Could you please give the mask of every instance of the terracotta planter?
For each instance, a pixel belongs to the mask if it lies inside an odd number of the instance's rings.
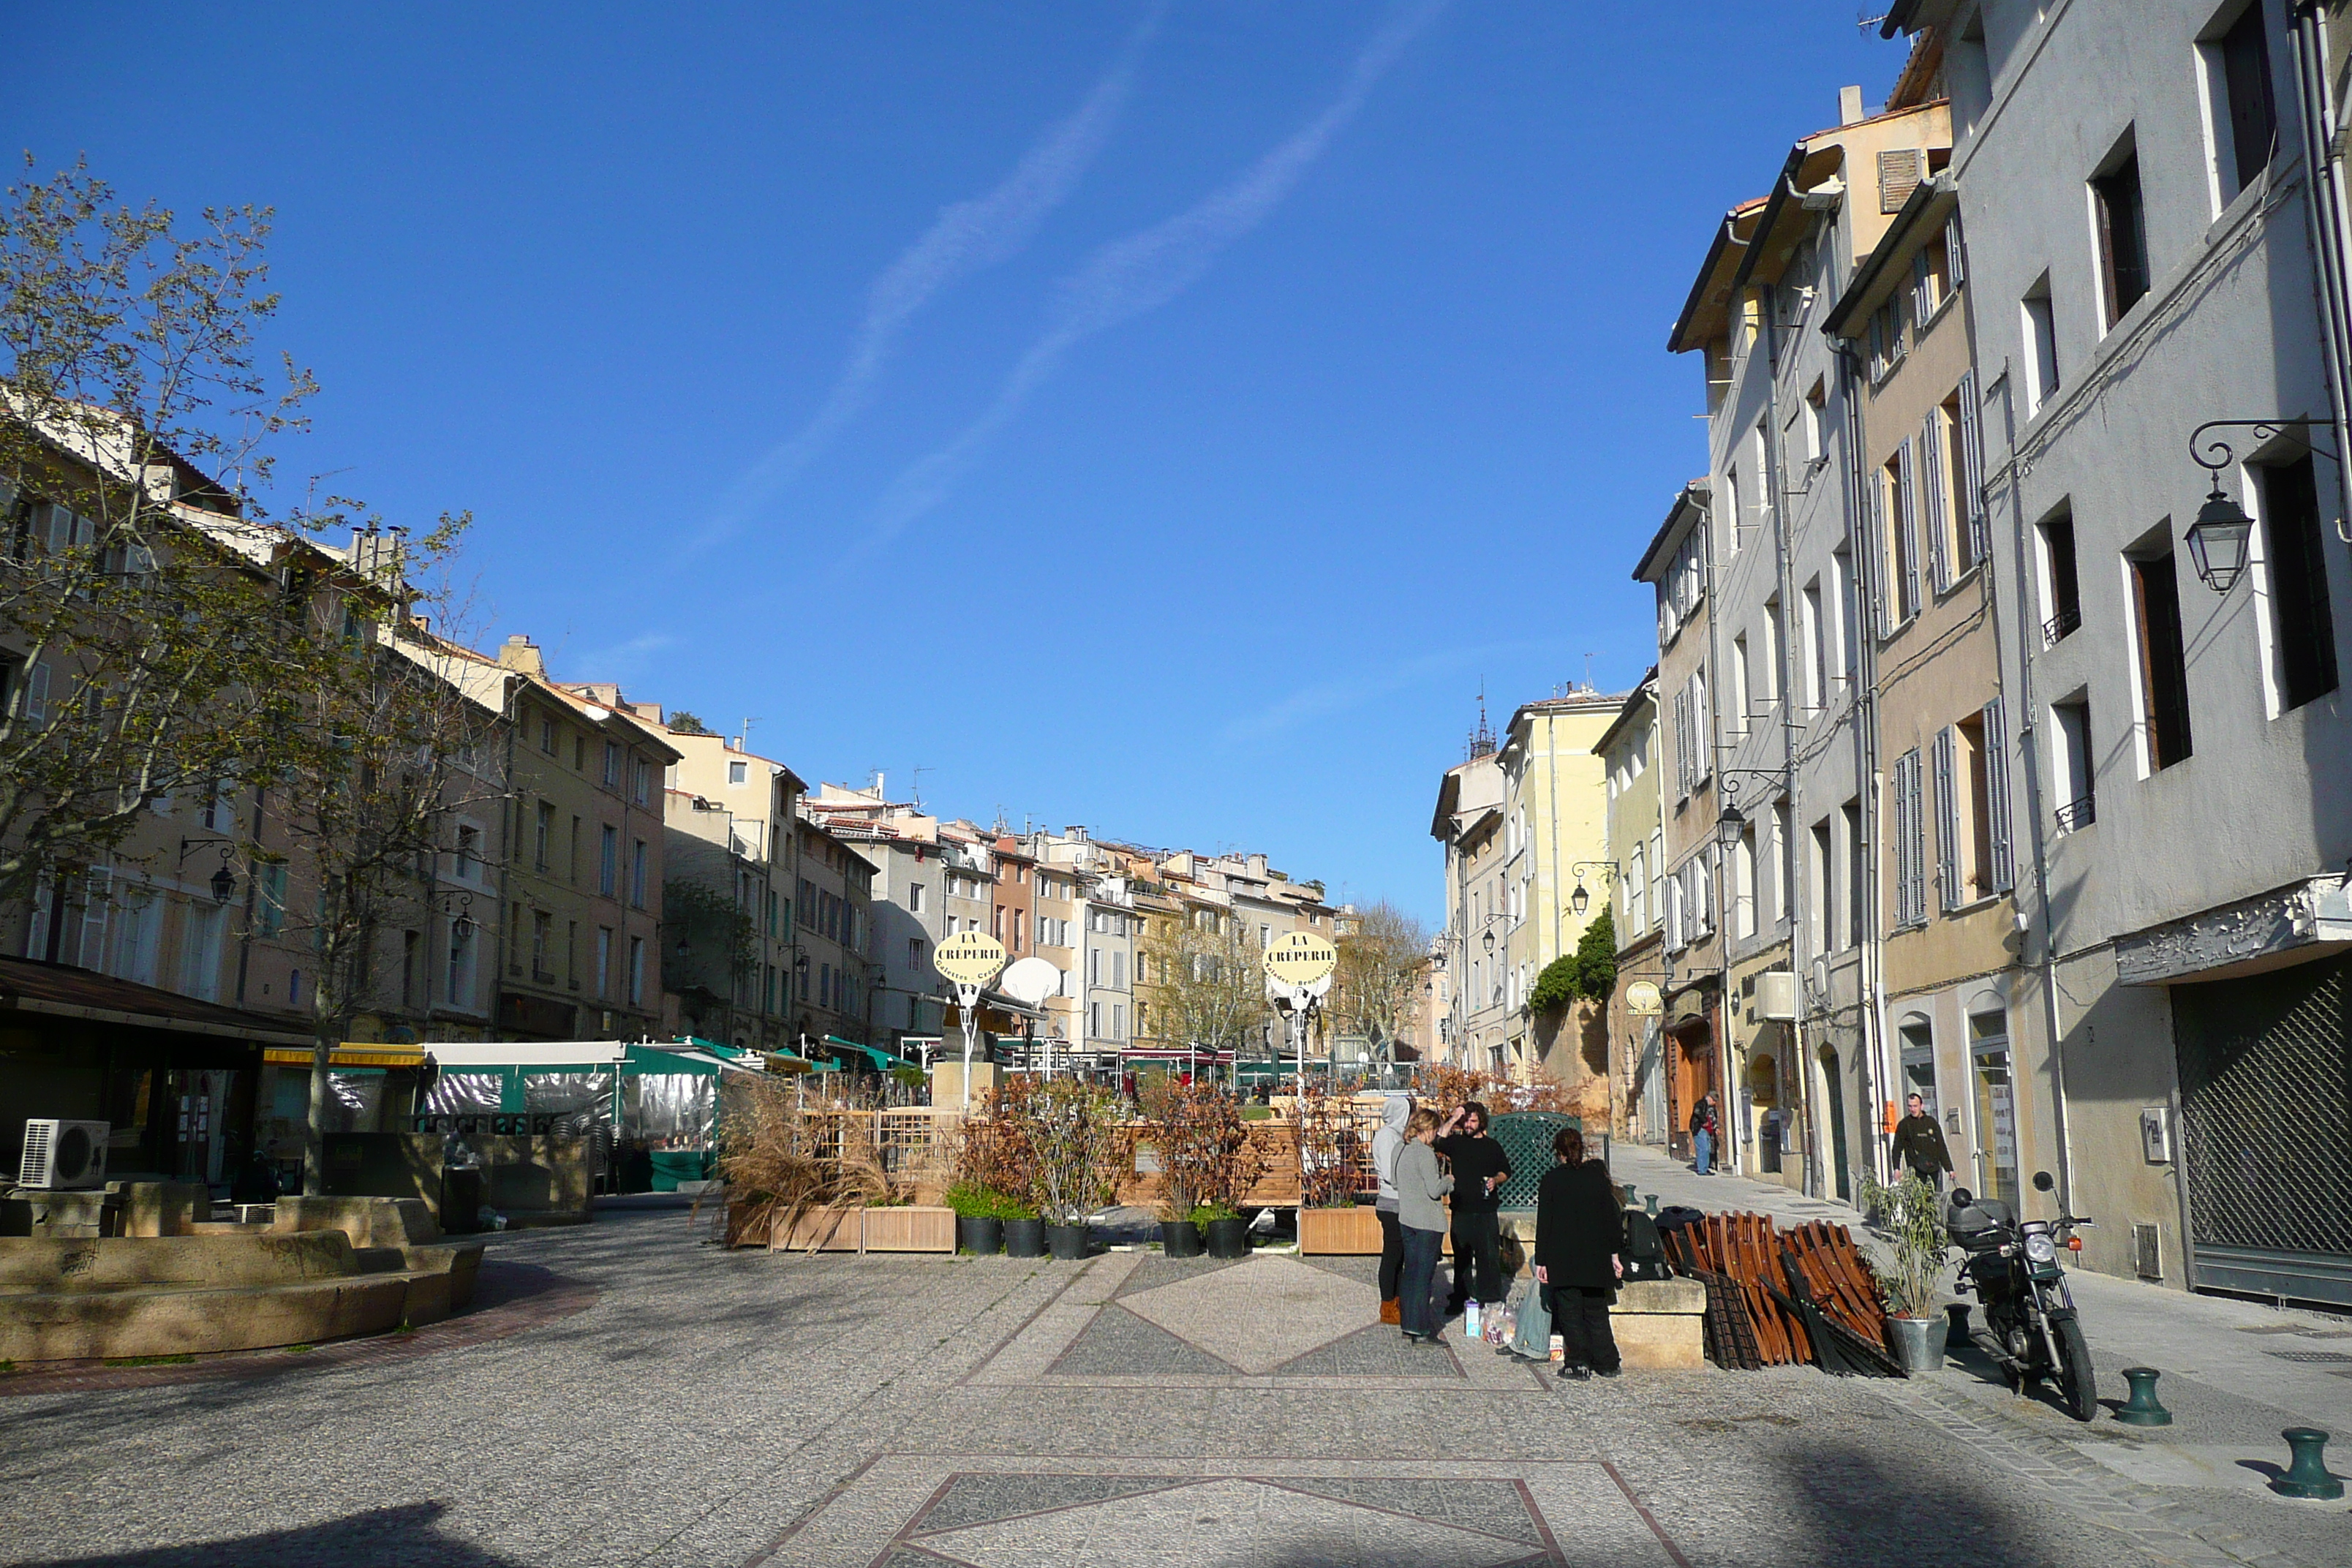
[[[1367,1205],[1349,1207],[1319,1209],[1301,1208],[1297,1214],[1299,1249],[1302,1255],[1335,1255],[1376,1256],[1382,1251],[1382,1234],[1377,1209]]]
[[[1202,1250],[1202,1237],[1201,1226],[1190,1221],[1170,1221],[1161,1223],[1159,1226],[1164,1255],[1171,1258],[1192,1258],[1200,1256]]]
[[[1038,1218],[1009,1219],[1003,1222],[1004,1251],[1013,1258],[1034,1258],[1045,1256],[1046,1249],[1044,1221]]]
[[[1234,1259],[1249,1257],[1251,1246],[1247,1219],[1234,1217],[1210,1221],[1204,1227],[1209,1256],[1220,1259]]]

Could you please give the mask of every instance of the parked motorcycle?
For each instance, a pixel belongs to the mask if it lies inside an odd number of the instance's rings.
[[[1985,1324],[1969,1337],[2000,1365],[2012,1388],[2020,1392],[2047,1378],[2069,1415],[2079,1421],[2089,1421],[2097,1413],[2094,1368],[2058,1256],[2061,1247],[2079,1252],[2082,1243],[2072,1232],[2095,1222],[2063,1214],[2054,1220],[2019,1220],[2009,1205],[1955,1187],[1947,1218],[1948,1234],[1965,1255],[1958,1283],[1979,1295]],[[2035,1190],[2047,1194],[2055,1188],[2050,1173],[2041,1172],[2032,1178]]]

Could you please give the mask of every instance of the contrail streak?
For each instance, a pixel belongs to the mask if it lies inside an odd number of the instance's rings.
[[[794,479],[871,400],[882,371],[909,321],[933,296],[963,276],[1009,259],[1024,248],[1045,218],[1065,202],[1108,138],[1129,94],[1139,56],[1165,14],[1164,0],[1149,12],[1078,109],[1034,144],[1002,184],[982,196],[951,204],[941,210],[929,229],[877,278],[868,293],[866,313],[844,368],[819,409],[800,430],[765,454],[732,485],[694,548],[706,548],[731,534]]]
[[[1019,361],[989,407],[957,437],[904,469],[883,496],[864,546],[884,543],[942,501],[971,458],[1016,416],[1035,389],[1052,375],[1071,349],[1087,338],[1165,304],[1200,278],[1224,248],[1256,227],[1289,193],[1352,118],[1408,45],[1444,6],[1446,0],[1415,0],[1400,5],[1358,55],[1339,94],[1314,119],[1193,207],[1102,247],[1060,285],[1050,327]]]

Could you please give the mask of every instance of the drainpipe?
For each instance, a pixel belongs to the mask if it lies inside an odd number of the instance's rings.
[[[1789,631],[1796,610],[1791,562],[1783,511],[1786,500],[1785,469],[1780,452],[1780,367],[1773,363],[1768,377],[1764,488],[1771,504],[1776,590],[1780,607],[1776,682],[1783,744],[1782,789],[1791,832],[1799,821],[1796,763],[1798,752]],[[1793,847],[1781,840],[1777,816],[1774,824],[1779,862],[1771,871],[1787,909],[1790,925],[1788,945],[1793,987],[1799,925],[1795,890],[1785,884],[1795,879],[1784,874],[1794,866]],[[1778,326],[1768,305],[1763,314],[1768,348],[1776,363],[1780,347]],[[1798,1033],[1792,1022],[1780,1047],[1784,1058]]]
[[[2060,994],[2056,979],[2056,934],[2050,897],[2047,815],[2044,805],[2038,703],[2034,693],[2032,651],[2041,628],[2033,623],[2030,598],[2023,587],[2029,567],[2026,524],[2015,451],[2016,426],[2012,366],[2005,358],[2000,376],[2013,558],[2020,588],[2017,595],[2019,697],[2015,731],[2027,788],[2034,892],[2040,927],[2040,968],[2046,1047],[2051,1064],[2053,1112],[2057,1132],[2061,1213],[2074,1213],[2070,1123],[2063,1039],[2057,1012]]]
[[[2318,310],[2336,446],[2339,498],[2347,521],[2352,521],[2352,463],[2347,463],[2352,436],[2352,283],[2348,283],[2346,247],[2347,202],[2341,163],[2329,155],[2328,136],[2336,114],[2327,74],[2318,0],[2294,0],[2290,37],[2297,79],[2297,100],[2309,189],[2306,214],[2314,254]]]
[[[1879,542],[1858,505],[1870,475],[1862,430],[1856,353],[1843,339],[1832,346],[1839,364],[1847,453],[1849,536],[1856,542],[1853,563],[1857,624],[1848,628],[1856,645],[1854,702],[1864,852],[1870,869],[1865,887],[1859,952],[1862,1052],[1864,1082],[1859,1110],[1874,1173],[1883,1181],[1889,1174],[1886,1133],[1878,1098],[1890,1078],[1885,1058],[1888,1035],[1883,967],[1884,845],[1880,827],[1877,717],[1877,637],[1874,619],[1865,621],[1860,612],[1877,594]]]

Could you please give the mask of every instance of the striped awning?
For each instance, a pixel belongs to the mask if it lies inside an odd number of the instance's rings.
[[[330,1054],[330,1068],[412,1068],[423,1066],[427,1047],[422,1045],[344,1042],[336,1046]],[[273,1046],[266,1048],[262,1057],[266,1065],[307,1068],[312,1066],[315,1055],[310,1048]]]

